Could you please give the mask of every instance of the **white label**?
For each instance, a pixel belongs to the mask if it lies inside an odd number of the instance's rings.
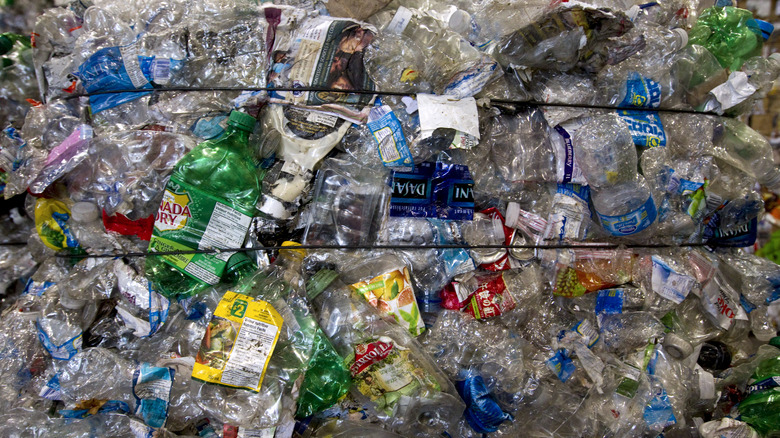
[[[557,192],[553,200],[553,205],[544,235],[546,239],[561,240],[580,240],[584,237],[586,229],[582,226],[588,226],[590,213],[587,205],[578,199]]]
[[[120,48],[120,52],[122,56],[125,69],[132,83],[135,88],[140,88],[146,85],[148,82],[141,69],[138,61],[137,48],[134,42],[134,44]]]
[[[707,311],[717,320],[720,327],[727,330],[731,327],[734,319],[743,320],[747,320],[747,316],[742,307],[737,301],[737,294],[729,284],[718,274],[702,289],[702,303]]]
[[[213,285],[219,282],[220,278],[204,269],[194,263],[190,263],[185,267],[185,271],[191,274],[197,278],[209,284]]]
[[[215,206],[206,229],[199,244],[199,249],[224,248],[237,248],[242,245],[251,221],[250,217],[224,204],[217,202]]]
[[[221,377],[221,383],[234,386],[255,388],[259,385],[263,370],[278,332],[279,328],[271,324],[249,318],[244,318],[235,342]]]
[[[715,398],[715,393],[714,378],[712,374],[705,370],[697,364],[695,368],[698,372],[699,380],[699,391],[700,399],[705,400],[709,400]]]
[[[651,282],[653,291],[659,295],[676,303],[679,304],[685,299],[695,284],[695,280],[689,276],[676,273],[674,270],[658,258],[654,256],[652,258],[653,265]]]
[[[725,110],[733,107],[750,97],[757,89],[748,82],[748,77],[746,73],[741,71],[731,73],[727,81],[711,90],[711,92],[721,104],[721,109]]]
[[[373,132],[378,145],[381,158],[385,162],[394,162],[401,159],[401,155],[399,151],[394,138],[392,129],[389,127],[385,127]]]
[[[478,139],[480,138],[478,117],[476,101],[473,97],[457,100],[447,96],[438,96],[427,94],[418,94],[417,99],[419,107],[420,126],[423,133],[423,138],[429,137],[436,128],[448,128],[468,134]]]
[[[332,128],[335,127],[339,117],[324,114],[316,112],[309,112],[307,116],[307,121],[313,123],[317,123],[328,126]]]
[[[402,6],[397,9],[397,11],[393,18],[386,28],[385,31],[389,33],[399,34],[403,32],[410,22],[413,16],[412,11]]]
[[[163,379],[155,379],[147,382],[139,383],[133,388],[136,396],[141,399],[152,399],[154,398],[164,400],[168,400],[169,398],[172,382],[171,380]]]
[[[154,81],[160,84],[167,84],[171,76],[170,73],[170,59],[162,58],[156,58],[152,64],[152,76]]]
[[[417,111],[418,111],[418,105],[416,99],[413,98],[408,96],[406,96],[401,99],[402,101],[405,105],[405,110],[408,114],[412,114]]]
[[[237,438],[274,438],[275,434],[276,428],[257,429],[247,429],[240,427],[237,434]]]

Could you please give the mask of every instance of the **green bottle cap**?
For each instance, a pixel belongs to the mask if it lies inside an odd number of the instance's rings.
[[[778,336],[773,338],[769,341],[769,345],[776,346],[774,347],[780,348],[780,336]]]
[[[250,115],[239,111],[234,110],[230,113],[229,117],[228,124],[242,130],[249,131],[251,132],[254,128],[256,121],[256,119]]]

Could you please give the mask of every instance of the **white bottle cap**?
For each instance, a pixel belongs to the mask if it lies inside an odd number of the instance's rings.
[[[516,228],[518,217],[519,219],[519,204],[515,202],[509,202],[507,206],[505,220],[505,226],[512,228]]]
[[[681,49],[688,45],[689,39],[687,31],[681,28],[676,28],[671,31],[678,35],[678,38],[680,44],[678,49]]]
[[[780,62],[780,53],[774,53],[770,55],[769,58],[778,62]]]
[[[449,26],[452,30],[461,34],[466,34],[470,33],[471,29],[471,16],[466,12],[462,10],[458,9],[450,17],[448,23]]]
[[[71,215],[74,220],[81,223],[87,223],[92,222],[98,219],[100,215],[98,208],[94,203],[88,202],[76,202],[71,208]]]
[[[279,201],[273,198],[268,196],[264,196],[263,205],[258,209],[263,213],[277,219],[284,220],[289,218],[290,214],[285,208],[283,204]]]
[[[671,356],[676,359],[683,359],[689,356],[693,351],[693,346],[689,342],[673,333],[666,333],[663,345],[665,349],[669,354]]]

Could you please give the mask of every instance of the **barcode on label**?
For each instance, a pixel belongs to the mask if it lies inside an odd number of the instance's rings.
[[[152,76],[154,81],[160,83],[167,83],[170,78],[170,59],[158,58],[153,61],[152,68]]]
[[[393,162],[399,160],[401,156],[394,139],[392,129],[389,127],[385,127],[378,130],[373,133],[377,141],[381,157],[383,162]]]
[[[137,54],[137,49],[135,44],[131,44],[131,45],[120,48],[120,52],[122,56],[125,69],[130,80],[135,88],[140,88],[146,85],[148,82],[140,67]]]
[[[309,112],[306,119],[308,122],[317,123],[331,127],[335,127],[339,117],[328,115],[322,114],[314,112]]]

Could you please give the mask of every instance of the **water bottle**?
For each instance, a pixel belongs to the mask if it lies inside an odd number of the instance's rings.
[[[721,138],[716,144],[724,149],[716,148],[715,152],[721,157],[726,159],[744,172],[754,176],[758,182],[774,192],[780,192],[780,171],[775,165],[774,160],[773,149],[765,137],[738,120],[726,118],[722,120],[724,130]],[[721,151],[725,151],[724,155]]]

